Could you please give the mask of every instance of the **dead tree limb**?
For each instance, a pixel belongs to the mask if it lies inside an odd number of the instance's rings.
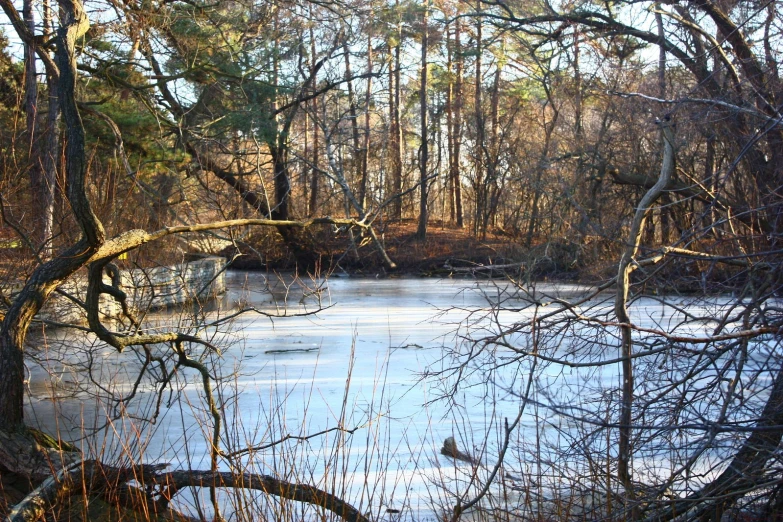
[[[236,488],[258,490],[274,496],[317,506],[332,512],[347,522],[369,522],[369,518],[364,515],[355,507],[338,496],[313,486],[289,482],[269,475],[249,473],[238,473],[214,471],[186,470],[162,473],[161,466],[142,466],[131,468],[121,468],[105,465],[93,460],[88,460],[73,465],[50,477],[11,510],[5,522],[28,522],[40,519],[51,506],[67,497],[84,491],[85,486],[91,492],[99,492],[107,488],[121,490],[131,480],[135,481],[148,491],[157,486],[166,497],[163,502],[156,502],[158,508],[166,508],[170,498],[183,488],[190,487],[219,488]]]
[[[268,494],[317,506],[332,512],[347,522],[369,522],[368,518],[348,502],[333,494],[310,485],[293,483],[267,475],[248,473],[235,474],[230,472],[208,471],[175,471],[167,473],[154,475],[154,479],[160,484],[177,489],[185,487],[206,487],[243,488],[263,491]]]

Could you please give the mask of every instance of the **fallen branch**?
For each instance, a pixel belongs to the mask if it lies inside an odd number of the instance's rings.
[[[157,483],[176,490],[185,487],[208,487],[243,488],[263,491],[268,494],[291,500],[302,502],[318,506],[334,513],[347,522],[369,522],[368,518],[357,509],[347,502],[333,494],[310,485],[293,483],[267,475],[248,473],[235,474],[230,472],[208,471],[175,471],[170,473],[155,474],[153,478]]]
[[[238,488],[260,490],[270,495],[315,505],[332,512],[347,522],[369,522],[368,518],[349,503],[333,494],[310,485],[293,483],[267,475],[248,473],[235,474],[230,472],[189,470],[162,472],[165,465],[142,466],[123,468],[106,465],[94,460],[87,460],[72,465],[61,470],[47,479],[9,512],[6,522],[28,522],[41,519],[50,507],[70,496],[84,491],[85,487],[91,492],[115,491],[120,493],[130,486],[126,483],[133,480],[145,489],[148,502],[140,504],[139,509],[154,507],[152,511],[161,512],[168,508],[168,502],[180,489],[189,487],[220,488]],[[116,499],[117,495],[104,495]]]
[[[509,269],[517,269],[525,267],[526,263],[522,262],[518,263],[491,265],[480,265],[469,267],[453,267],[449,261],[444,264],[444,268],[453,272],[462,273],[472,273],[486,271],[499,271]]]
[[[9,511],[6,522],[30,522],[42,519],[48,509],[60,501],[76,492],[73,486],[77,482],[73,479],[78,477],[81,473],[82,466],[78,463],[68,468],[64,468],[44,481],[41,485],[30,493],[18,504]]]

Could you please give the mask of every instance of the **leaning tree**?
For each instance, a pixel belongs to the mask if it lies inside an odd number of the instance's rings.
[[[129,229],[110,236],[94,211],[88,193],[88,168],[85,133],[77,97],[77,43],[89,31],[90,23],[82,3],[77,0],[59,1],[60,15],[56,36],[42,45],[32,46],[37,40],[10,1],[3,1],[2,6],[21,40],[36,49],[52,85],[56,86],[67,140],[64,158],[68,202],[71,214],[80,231],[79,238],[41,262],[8,303],[0,327],[0,452],[5,470],[26,476],[35,483],[45,481],[9,514],[13,520],[37,520],[48,508],[50,503],[88,488],[140,491],[140,507],[148,512],[160,512],[179,489],[190,486],[208,488],[217,514],[219,509],[214,488],[249,488],[263,491],[268,494],[321,506],[348,520],[364,520],[364,516],[353,507],[329,492],[304,484],[291,483],[274,476],[218,471],[219,462],[230,458],[221,446],[221,435],[224,424],[219,399],[213,392],[213,373],[202,361],[201,352],[218,350],[209,341],[188,331],[173,330],[163,333],[148,328],[127,308],[126,295],[116,279],[114,262],[119,256],[172,235],[224,229],[240,226],[261,226],[296,230],[319,224],[367,227],[364,223],[349,219],[316,218],[305,221],[277,220],[269,217],[168,226],[157,230]],[[80,302],[86,308],[87,330],[116,351],[137,350],[142,360],[153,358],[151,346],[163,347],[172,353],[166,360],[157,359],[160,364],[169,364],[168,373],[189,370],[198,375],[205,404],[211,416],[210,469],[164,471],[161,467],[137,465],[115,467],[75,454],[68,455],[58,449],[42,448],[25,425],[25,347],[32,320],[59,287],[78,273],[87,274],[87,296]],[[98,309],[102,295],[121,303],[127,321],[106,323]],[[183,135],[184,143],[197,158],[204,158],[203,150],[194,145],[192,136]],[[116,125],[108,118],[104,118],[115,133],[120,147],[122,142]],[[144,490],[128,485],[129,480],[146,486]],[[55,58],[47,54],[53,49]]]

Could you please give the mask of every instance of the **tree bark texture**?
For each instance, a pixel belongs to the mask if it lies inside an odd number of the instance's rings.
[[[476,130],[476,135],[474,149],[474,190],[475,206],[473,218],[473,234],[478,236],[483,219],[485,199],[484,188],[484,156],[485,140],[484,117],[482,105],[482,38],[482,19],[477,17],[476,26],[476,48],[475,71],[474,100],[474,110]],[[481,4],[477,3],[476,9],[481,11]]]
[[[74,51],[76,40],[88,30],[89,22],[81,4],[76,0],[60,0],[62,18],[57,37],[56,61],[59,74],[58,91],[64,122],[68,131],[69,138],[66,150],[66,174],[68,182],[67,196],[75,217],[82,231],[81,240],[35,270],[9,309],[0,326],[0,427],[7,429],[17,429],[23,425],[24,374],[23,347],[30,323],[47,298],[58,286],[86,263],[105,241],[105,234],[102,225],[93,212],[86,194],[85,183],[86,172],[84,131],[75,98],[76,65]]]

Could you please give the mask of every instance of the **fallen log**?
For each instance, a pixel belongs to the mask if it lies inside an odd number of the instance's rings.
[[[26,427],[25,429],[12,431],[0,430],[0,465],[8,471],[28,478],[34,483],[40,482],[77,462],[82,460],[82,455],[72,447],[63,445],[59,442],[35,430]]]
[[[168,508],[169,501],[181,488],[192,487],[244,488],[263,491],[268,494],[317,506],[332,512],[347,522],[369,522],[368,518],[352,505],[337,496],[313,486],[289,482],[269,475],[212,471],[187,470],[162,472],[166,465],[141,466],[122,468],[106,465],[94,460],[84,460],[62,469],[45,480],[9,512],[6,522],[30,522],[41,519],[50,508],[70,496],[80,493],[102,493],[107,498],[118,500],[124,496],[135,496],[134,501],[128,506],[149,513],[168,515],[173,513]],[[137,483],[139,487],[128,485],[129,480]]]
[[[335,495],[310,485],[289,482],[272,476],[259,474],[210,471],[186,471],[182,470],[156,474],[152,478],[159,484],[175,490],[185,487],[204,487],[243,488],[263,491],[268,494],[291,500],[302,502],[318,506],[332,512],[347,522],[369,522],[368,518],[352,505]]]
[[[450,261],[447,261],[444,265],[444,269],[458,273],[472,273],[488,271],[502,271],[510,269],[518,269],[526,267],[526,263],[522,262],[516,263],[491,265],[480,265],[464,267],[457,267],[452,265]]]

